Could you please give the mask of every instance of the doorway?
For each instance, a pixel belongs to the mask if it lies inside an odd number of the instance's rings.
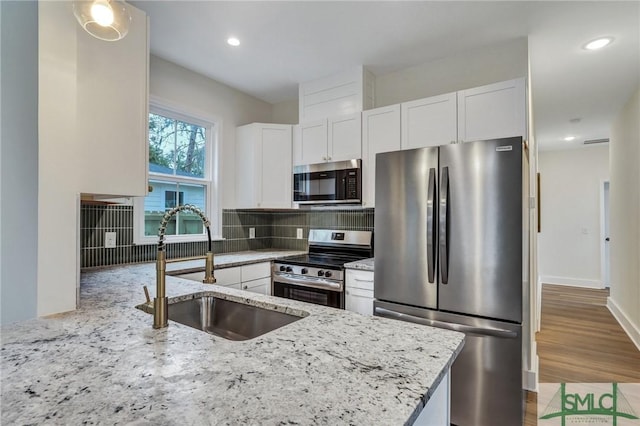
[[[601,276],[603,287],[610,288],[610,212],[609,200],[610,186],[610,181],[602,181],[601,186],[601,204],[600,213],[601,222],[600,226],[601,230],[600,234],[601,240]]]

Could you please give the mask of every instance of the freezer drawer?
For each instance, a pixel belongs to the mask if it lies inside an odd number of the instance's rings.
[[[451,424],[459,426],[522,425],[524,411],[524,393],[522,387],[522,325],[452,314],[376,301],[374,305],[374,315],[415,323],[460,331],[465,333],[465,345],[452,366],[451,379]]]

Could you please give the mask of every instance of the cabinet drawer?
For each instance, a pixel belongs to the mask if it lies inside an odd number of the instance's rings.
[[[255,280],[250,281],[246,281],[242,283],[242,290],[250,291],[256,293],[268,295],[270,294],[271,281],[270,277],[266,277]]]
[[[231,267],[233,268],[217,269],[214,271],[214,275],[216,278],[216,285],[227,286],[241,282],[241,267]],[[202,274],[204,275],[204,271]]]
[[[264,262],[260,263],[247,265],[242,266],[242,282],[250,281],[271,276],[271,262]]]
[[[346,287],[352,289],[350,288],[355,288],[367,290],[372,291],[374,290],[374,273],[370,271],[366,271],[358,270],[346,269]]]

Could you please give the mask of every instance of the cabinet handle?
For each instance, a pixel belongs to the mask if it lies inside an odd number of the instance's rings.
[[[325,157],[324,155],[322,158],[323,161],[326,161],[327,159],[326,155]]]
[[[246,285],[242,288],[244,289],[248,289],[248,286]]]
[[[327,157],[327,160],[331,160],[331,157]]]
[[[357,278],[354,278],[354,280],[360,282],[373,283],[373,280],[365,280]]]

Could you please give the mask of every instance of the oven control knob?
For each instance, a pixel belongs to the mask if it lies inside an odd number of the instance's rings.
[[[286,268],[286,272],[292,272],[293,270],[291,266],[287,266]]]
[[[308,269],[306,268],[302,268],[301,273],[302,274],[306,274],[308,273]]]
[[[326,271],[325,273],[325,277],[327,277],[327,278],[332,276],[332,275],[331,271]]]
[[[285,271],[286,270],[285,266],[280,266],[279,269],[281,271]]]
[[[324,276],[325,273],[323,272],[325,271],[319,270],[317,274],[319,276]]]

